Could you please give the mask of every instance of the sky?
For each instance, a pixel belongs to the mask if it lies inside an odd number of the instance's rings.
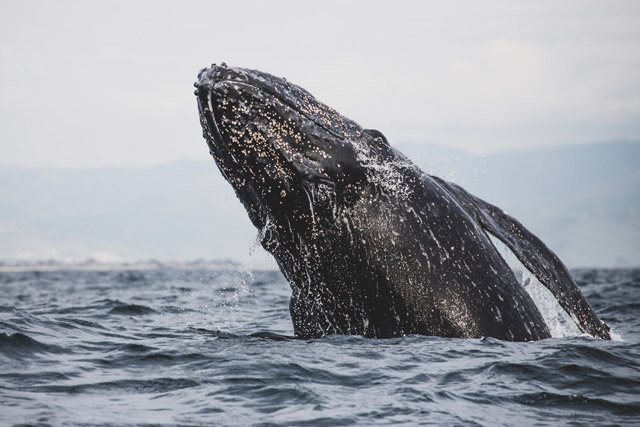
[[[192,85],[199,69],[214,62],[263,70],[289,79],[364,127],[379,129],[393,143],[437,144],[478,153],[543,146],[640,139],[640,1],[564,1],[560,2],[470,1],[223,1],[104,1],[0,1],[0,163],[69,168],[146,165],[183,159],[207,159],[208,151],[202,137]]]

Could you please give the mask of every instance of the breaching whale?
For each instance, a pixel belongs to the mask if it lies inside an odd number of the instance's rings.
[[[550,337],[550,332],[535,304],[489,238],[491,234],[506,244],[523,264],[547,287],[583,333],[610,340],[609,329],[597,316],[558,257],[520,223],[500,209],[472,195],[457,185],[427,174],[390,145],[381,132],[364,128],[314,98],[309,92],[281,78],[255,70],[222,65],[202,69],[195,84],[203,135],[221,172],[234,189],[259,233],[261,245],[274,257],[292,289],[290,311],[296,336],[317,337],[329,334],[351,334],[381,338],[418,334],[446,337],[490,337],[513,341],[530,341]]]

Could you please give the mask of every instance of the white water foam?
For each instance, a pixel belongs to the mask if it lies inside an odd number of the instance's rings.
[[[410,191],[408,187],[405,183],[405,177],[401,171],[402,168],[410,167],[413,165],[402,159],[394,159],[393,161],[384,159],[367,144],[360,140],[352,140],[351,143],[355,150],[359,162],[367,171],[367,175],[370,180],[391,194],[397,195],[401,197],[405,197],[409,195]]]
[[[525,289],[531,297],[541,313],[553,337],[557,338],[573,336],[588,335],[581,332],[572,318],[560,305],[553,295],[533,274],[523,267],[521,272],[522,278],[522,283]]]
[[[552,337],[557,338],[576,336],[591,336],[581,332],[572,318],[560,305],[551,292],[519,261],[515,255],[505,244],[492,234],[488,233],[492,242],[501,254],[516,276],[522,278],[521,282],[527,292],[531,297],[544,319],[551,333]]]

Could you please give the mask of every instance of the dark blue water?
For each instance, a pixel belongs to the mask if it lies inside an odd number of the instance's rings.
[[[146,271],[65,271],[0,273],[0,425],[28,424],[43,425],[367,425],[396,423],[450,425],[639,425],[640,417],[640,270],[581,270],[573,272],[586,297],[622,340],[608,342],[580,336],[550,339],[532,343],[512,343],[489,339],[447,339],[419,336],[382,340],[337,336],[306,340],[294,339],[288,312],[289,287],[278,272],[213,271],[160,268]]]

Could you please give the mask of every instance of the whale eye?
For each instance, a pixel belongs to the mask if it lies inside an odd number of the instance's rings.
[[[389,144],[387,138],[379,131],[375,129],[364,129],[363,132],[371,136],[375,139],[380,139],[383,144],[389,146]]]
[[[385,136],[379,131],[374,129],[364,129],[363,133],[370,138],[367,145],[369,146],[371,150],[381,156],[382,159],[389,159],[393,158],[392,150],[393,150]]]

